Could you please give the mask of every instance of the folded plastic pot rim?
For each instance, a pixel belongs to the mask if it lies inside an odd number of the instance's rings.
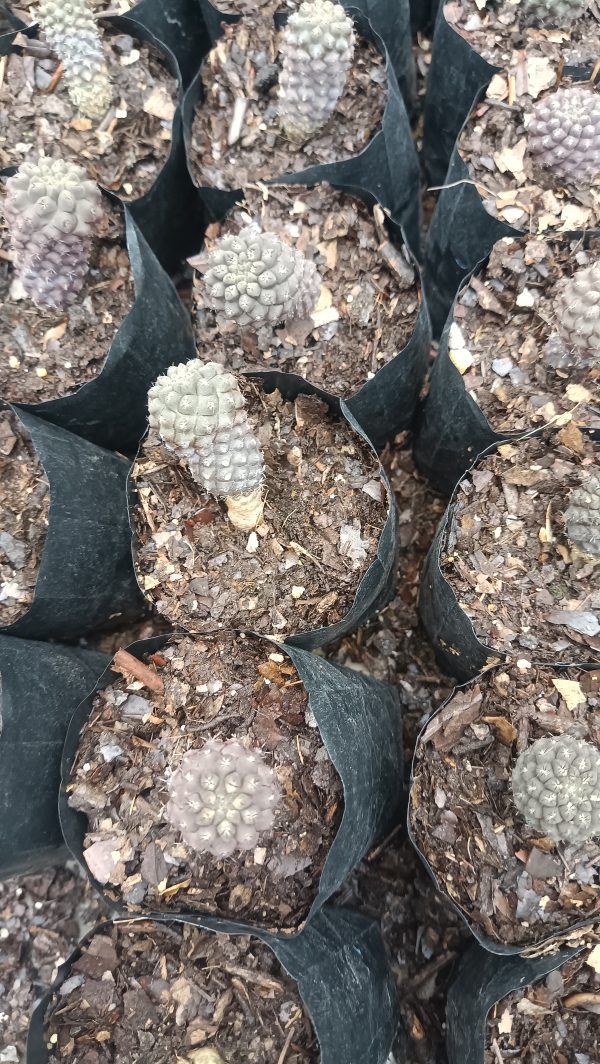
[[[126,510],[126,487],[129,464],[127,460],[100,448],[17,407],[5,404],[29,434],[38,459],[48,481],[49,509],[48,527],[42,548],[33,599],[28,609],[13,623],[0,627],[0,633],[31,639],[73,639],[116,620],[131,621],[143,613],[143,603],[131,562],[130,541]]]
[[[457,904],[447,891],[421,849],[415,832],[412,826],[412,797],[416,766],[423,736],[433,719],[441,713],[458,693],[488,677],[489,673],[506,666],[499,664],[491,666],[465,682],[455,686],[450,694],[434,712],[427,718],[417,737],[411,767],[407,816],[407,834],[414,848],[436,887],[453,909],[460,917],[480,947],[490,954],[497,956],[518,958],[529,962],[541,951],[546,951],[550,944],[559,943],[561,939],[592,922],[589,917],[575,922],[566,930],[558,931],[548,935],[534,944],[517,946],[500,942],[486,935],[464,909]],[[574,668],[592,671],[596,669],[596,665],[567,665],[532,662],[530,667],[551,669],[561,673]]]
[[[310,708],[317,721],[322,740],[342,782],[344,795],[344,809],[341,822],[325,861],[319,881],[319,889],[301,929],[270,932],[276,938],[291,939],[304,931],[377,839],[385,835],[399,823],[402,798],[402,725],[400,704],[396,688],[329,662],[304,650],[249,634],[245,637],[280,649],[293,663],[307,691]],[[80,734],[91,712],[94,694],[118,678],[109,665],[92,691],[77,707],[68,727],[62,758],[59,815],[64,838],[71,853],[114,916],[131,916],[131,911],[124,902],[112,903],[106,897],[106,888],[93,877],[85,861],[83,842],[88,823],[87,815],[70,808],[67,797],[71,768],[79,747]],[[158,651],[172,639],[187,638],[183,632],[170,636],[160,636],[132,643],[126,650],[140,660],[144,654]],[[202,924],[208,915],[187,911],[170,914],[149,910],[145,915],[152,919],[158,916],[185,916],[188,922]],[[248,933],[255,930],[251,923],[239,920],[235,925]],[[214,923],[220,927],[232,923],[225,918],[212,916]],[[214,639],[222,638],[224,633],[215,633]]]
[[[35,872],[65,858],[66,852],[59,824],[57,800],[60,784],[60,761],[67,725],[75,706],[111,660],[106,654],[18,639],[0,633],[0,879]]]
[[[377,458],[379,474],[386,493],[387,513],[377,547],[376,556],[359,581],[352,604],[344,616],[334,624],[290,635],[283,640],[286,646],[293,646],[308,650],[313,650],[327,645],[343,637],[362,625],[393,598],[395,583],[395,566],[398,544],[398,517],[394,494],[386,472]],[[266,394],[278,389],[284,400],[291,401],[301,394],[313,395],[327,401],[327,395],[302,378],[293,375],[267,371],[255,373],[249,372],[243,376],[261,381]],[[339,400],[339,406],[333,408],[361,438],[377,459],[373,445],[344,402]],[[128,482],[128,500],[133,564],[136,571],[136,540],[132,518],[136,492],[130,471]],[[177,627],[189,634],[215,634],[224,629],[217,626],[213,629],[199,632],[179,621]],[[273,634],[257,632],[258,637],[265,638]],[[145,597],[143,587],[138,583],[141,594]],[[236,631],[249,631],[245,627]]]
[[[291,978],[297,983],[299,994],[310,1017],[320,1047],[319,1064],[387,1064],[395,1038],[401,1026],[394,983],[386,957],[378,924],[360,914],[341,909],[329,908],[319,914],[301,938],[285,941],[275,938],[267,932],[252,930],[250,934],[265,943]],[[32,1015],[28,1032],[26,1064],[48,1064],[45,1017],[54,994],[66,980],[72,967],[94,935],[105,933],[115,926],[123,926],[127,929],[132,925],[151,922],[168,925],[185,924],[187,920],[173,916],[102,921],[87,933],[60,968],[52,985],[38,1003]],[[208,919],[194,926],[211,931],[223,931],[223,927]],[[230,934],[248,934],[248,929],[232,923],[226,931]]]

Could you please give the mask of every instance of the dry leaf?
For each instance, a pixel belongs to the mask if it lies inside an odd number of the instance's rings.
[[[490,724],[498,739],[503,745],[508,746],[512,745],[518,734],[516,729],[504,716],[486,716],[481,719]]]
[[[591,950],[586,962],[597,974],[600,974],[600,943]]]
[[[552,683],[558,691],[565,702],[569,710],[575,709],[578,705],[585,704],[587,700],[585,693],[578,682],[565,679],[552,679]]]
[[[165,121],[172,121],[175,111],[175,105],[170,95],[163,86],[156,86],[145,100],[143,104],[143,108],[144,112]]]
[[[47,330],[42,339],[42,346],[45,351],[48,343],[53,340],[59,340],[64,336],[67,325],[66,319],[65,321]]]
[[[562,444],[578,454],[583,454],[585,449],[585,444],[583,435],[572,420],[561,430],[559,435]]]
[[[501,1034],[510,1034],[512,1029],[512,1017],[508,1008],[505,1008],[499,1021],[498,1026],[498,1032]]]
[[[495,153],[493,157],[497,167],[502,173],[509,172],[516,176],[524,175],[524,157],[527,146],[527,138],[522,136],[514,145],[505,147],[499,152]]]
[[[535,99],[543,91],[553,85],[556,77],[556,71],[549,59],[539,56],[529,56],[527,59],[527,91],[530,96]]]

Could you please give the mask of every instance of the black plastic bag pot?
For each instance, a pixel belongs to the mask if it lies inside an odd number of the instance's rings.
[[[75,707],[93,685],[108,663],[108,655],[85,650],[54,646],[0,635],[0,879],[37,870],[63,858],[66,854],[59,823],[57,801],[60,784],[60,763],[67,725]]]
[[[30,608],[17,621],[0,629],[2,633],[29,639],[72,639],[101,626],[134,619],[144,610],[132,567],[126,507],[126,486],[129,464],[126,460],[45,422],[25,411],[10,407],[31,437],[33,445],[49,484],[50,513],[33,599]]]
[[[70,395],[34,404],[15,404],[15,408],[31,412],[100,446],[129,453],[135,452],[147,421],[147,392],[157,377],[172,364],[195,356],[195,348],[189,319],[171,281],[153,254],[132,217],[129,208],[124,206],[127,245],[136,294],[135,302],[116,334],[104,364],[95,378],[82,385]]]
[[[270,948],[282,966],[297,984],[299,994],[310,1016],[320,1047],[319,1064],[387,1064],[399,1034],[400,1020],[393,977],[386,958],[380,931],[376,923],[358,914],[340,909],[329,908],[320,913],[300,937],[290,941],[283,941],[263,932],[252,933]],[[68,977],[72,966],[94,934],[105,932],[111,925],[102,923],[88,933],[60,969],[53,985],[40,1001],[32,1016],[28,1035],[26,1064],[47,1064],[48,1054],[45,1032],[45,1017],[53,995]],[[239,925],[207,920],[200,925],[205,930],[234,933],[248,932]],[[127,921],[124,926],[128,930],[135,927],[135,921]],[[172,920],[159,923],[177,923]]]
[[[484,1064],[486,1021],[490,1009],[512,991],[528,986],[539,981],[570,958],[577,955],[582,949],[564,949],[557,953],[532,959],[494,956],[473,943],[466,951],[457,967],[456,975],[448,993],[446,1012],[446,1046],[449,1064]]]
[[[344,810],[341,823],[328,854],[320,878],[318,892],[303,926],[311,925],[314,918],[378,838],[387,834],[399,822],[402,800],[402,724],[400,703],[396,689],[355,671],[344,668],[303,650],[267,640],[265,646],[276,646],[291,659],[308,694],[310,709],[316,720],[322,740],[341,779],[344,793]],[[59,801],[59,814],[65,840],[71,852],[114,915],[127,916],[132,914],[124,903],[110,903],[106,889],[91,875],[84,858],[84,840],[88,818],[68,805],[68,792],[72,766],[78,751],[81,732],[92,711],[94,691],[76,709],[68,728],[62,760],[62,783]],[[159,650],[169,639],[163,636],[133,643],[127,651],[140,659]],[[116,678],[109,667],[99,680],[96,689],[104,688]],[[191,923],[204,923],[204,916],[184,911],[176,914],[186,916]],[[280,933],[287,939],[293,932],[286,930]],[[240,923],[239,928],[249,929],[250,923]],[[166,915],[149,911],[149,916]],[[205,642],[211,636],[201,636]]]

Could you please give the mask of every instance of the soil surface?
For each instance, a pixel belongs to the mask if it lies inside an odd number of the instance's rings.
[[[256,330],[229,322],[218,326],[215,313],[205,306],[206,295],[202,278],[196,277],[195,335],[200,358],[218,361],[235,371],[249,369],[278,369],[299,374],[332,394],[348,398],[401,350],[412,336],[418,314],[420,291],[408,253],[393,247],[381,223],[376,225],[373,212],[358,199],[322,184],[310,190],[295,185],[246,189],[242,209],[230,215],[224,224],[213,226],[205,252],[195,260],[202,272],[206,254],[212,250],[218,237],[239,232],[251,220],[303,253],[317,267],[322,283],[320,297],[310,317],[276,329],[268,325]],[[376,207],[377,217],[383,219],[383,212]]]
[[[48,482],[33,446],[30,436],[12,412],[0,410],[0,625],[5,626],[14,622],[27,612],[33,601],[41,557],[46,535],[50,503]]]
[[[24,160],[42,154],[63,158],[84,166],[91,178],[125,198],[138,198],[150,189],[168,157],[171,143],[171,124],[177,101],[177,82],[169,72],[156,48],[130,36],[113,31],[99,23],[113,91],[113,101],[104,118],[96,122],[77,114],[70,100],[64,76],[55,85],[58,62],[42,39],[31,41],[21,35],[16,42],[25,48],[25,55],[12,54],[8,58],[0,91],[0,168],[20,165]]]
[[[578,188],[535,164],[527,149],[527,128],[536,98],[545,98],[555,90],[555,76],[550,77],[551,89],[535,93],[523,86],[519,91],[503,76],[498,75],[491,83],[485,99],[475,107],[458,140],[460,154],[467,165],[488,213],[535,236],[543,232],[574,231],[597,228],[600,221],[600,182],[586,183]],[[587,83],[580,86],[583,101],[588,93],[596,91]],[[561,88],[572,84],[569,78],[562,77]]]
[[[183,462],[166,450],[153,431],[147,436],[131,474],[138,498],[133,513],[137,577],[143,592],[165,618],[191,631],[212,631],[225,626],[284,637],[337,622],[351,607],[360,579],[376,556],[378,541],[388,513],[386,495],[373,454],[346,422],[328,417],[326,405],[314,397],[301,396],[293,403],[284,402],[278,392],[266,396],[253,381],[239,381],[265,457],[264,515],[254,533],[233,528],[222,504],[199,489]]]
[[[574,420],[599,429],[600,365],[597,358],[569,352],[564,348],[558,329],[556,300],[565,279],[597,260],[599,246],[596,240],[588,251],[583,248],[583,241],[542,237],[537,238],[503,239],[494,245],[488,264],[482,273],[472,279],[459,298],[454,317],[461,330],[471,362],[452,360],[462,374],[466,389],[479,405],[495,430],[521,431],[553,421],[558,414],[571,413]],[[596,411],[589,405],[596,402]]]
[[[244,936],[230,937],[183,925],[158,925],[144,922],[126,923],[100,930],[91,940],[53,1000],[48,1013],[48,1042],[53,1046],[49,1061],[77,1060],[78,1064],[120,1064],[137,1061],[147,1064],[194,1060],[193,1049],[211,1047],[230,1064],[276,1064],[285,1050],[285,1064],[318,1064],[320,1054],[313,1029],[294,980],[287,974],[267,946],[257,939]]]
[[[600,1059],[600,1031],[598,1021],[598,1010],[600,999],[600,960],[598,946],[592,945],[533,985],[513,992],[496,1004],[490,1012],[487,1022],[485,1064],[499,1064],[500,1060],[518,1059],[521,1064],[591,1064]]]
[[[475,51],[490,63],[508,70],[515,79],[523,76],[523,70],[528,64],[538,77],[547,71],[556,72],[561,59],[566,65],[580,67],[590,64],[592,68],[600,51],[600,28],[597,15],[589,10],[577,19],[568,18],[564,27],[538,27],[519,24],[520,2],[479,3],[475,0],[452,0],[443,6],[446,20],[469,44]]]
[[[387,80],[383,58],[373,45],[357,35],[353,61],[347,77],[345,89],[327,125],[303,146],[290,143],[279,128],[277,89],[280,65],[278,32],[273,21],[274,14],[281,9],[281,0],[262,0],[259,13],[245,13],[238,24],[224,25],[224,34],[205,61],[202,75],[204,98],[196,107],[191,133],[188,156],[192,175],[198,185],[222,188],[240,188],[251,182],[300,171],[311,165],[337,162],[354,156],[364,149],[380,128],[386,100]],[[295,1],[287,7],[297,9],[300,3]]]
[[[441,570],[480,640],[497,653],[507,655],[509,659],[568,664],[580,664],[600,661],[599,615],[600,595],[595,564],[570,544],[565,532],[564,515],[572,489],[581,485],[598,462],[596,446],[570,421],[563,429],[535,438],[501,446],[461,482],[441,553]]]
[[[89,272],[75,303],[62,312],[38,308],[26,295],[13,267],[9,234],[6,229],[0,231],[0,394],[9,401],[34,403],[50,400],[69,394],[98,375],[104,363],[117,330],[130,310],[135,296],[133,281],[126,245],[122,213],[103,198],[104,214],[98,233],[92,240]]]
[[[566,733],[599,744],[600,672],[513,666],[493,671],[458,691],[426,728],[417,749],[411,798],[411,822],[417,841],[441,885],[482,934],[499,943],[528,946],[549,938],[600,912],[600,851],[596,839],[579,846],[556,843],[530,830],[513,803],[511,785],[513,767],[519,754],[538,738]]]
[[[319,877],[343,813],[342,783],[331,763],[310,714],[307,693],[289,659],[275,649],[270,655],[264,645],[241,636],[219,635],[209,640],[176,637],[150,661],[154,677],[159,676],[165,691],[152,693],[142,680],[125,677],[96,695],[92,712],[83,732],[72,775],[69,803],[89,816],[84,855],[88,868],[105,887],[107,897],[127,904],[132,910],[193,911],[243,919],[268,928],[296,928],[303,922],[318,890]],[[273,828],[261,834],[257,847],[224,858],[190,848],[166,815],[167,779],[178,767],[187,750],[199,748],[210,739],[238,739],[244,746],[262,751],[264,762],[275,771],[280,792]]]

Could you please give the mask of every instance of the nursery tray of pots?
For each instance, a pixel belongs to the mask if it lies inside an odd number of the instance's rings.
[[[419,612],[442,669],[461,680],[468,680],[485,668],[506,659],[586,666],[600,660],[597,589],[594,583],[595,562],[568,539],[565,516],[571,492],[584,486],[597,464],[597,444],[570,420],[562,429],[541,430],[517,441],[500,443],[494,451],[484,453],[455,490],[426,558],[421,581]]]
[[[75,1049],[86,1044],[74,1022],[76,1013],[85,1018],[86,1031],[92,1022],[105,1027],[97,989],[102,987],[114,1004],[108,1039],[98,1040],[98,1060],[143,1059],[149,1064],[160,1059],[167,1042],[178,1059],[218,1064],[222,1051],[233,1064],[253,1059],[262,1064],[272,1064],[284,1052],[289,1061],[321,1064],[387,1064],[401,1039],[399,1014],[394,984],[377,924],[359,915],[336,908],[322,911],[300,939],[285,941],[257,931],[249,938],[237,924],[228,925],[229,935],[213,933],[225,930],[222,923],[208,920],[193,928],[182,921],[131,920],[100,924],[87,934],[60,969],[51,989],[41,1000],[32,1017],[27,1044],[27,1064],[45,1064],[58,1059],[53,1047],[64,1048],[64,1026],[72,1016]],[[98,981],[102,972],[117,968],[136,971],[135,988],[120,992],[115,985]],[[57,1017],[60,1035],[53,1028],[53,1012]],[[180,1003],[183,989],[188,992],[187,1004]],[[256,1015],[262,1018],[257,1031]]]
[[[65,744],[59,807],[62,827],[68,846],[115,915],[176,913],[199,921],[209,914],[290,935],[309,923],[377,839],[399,823],[402,785],[401,713],[396,689],[293,647],[224,632],[212,637],[171,636],[135,643],[114,662],[122,676],[108,670],[100,680],[97,693],[86,698],[74,713]],[[269,769],[267,786],[276,792],[273,827],[230,857],[219,856],[219,850],[199,850],[180,833],[177,809],[185,793],[188,752],[216,739],[241,741]]]
[[[60,764],[66,729],[75,707],[94,684],[109,662],[107,655],[81,649],[61,647],[0,635],[0,805],[2,816],[0,823],[0,879],[33,871],[63,859],[66,854],[58,819],[57,797],[60,784]]]
[[[263,375],[238,379],[265,455],[264,514],[254,533],[234,528],[221,505],[193,481],[187,466],[164,448],[154,430],[145,439],[130,476],[130,518],[134,534],[134,562],[141,591],[169,622],[196,633],[228,628],[257,632],[309,650],[323,646],[354,630],[380,609],[393,594],[397,536],[397,513],[389,482],[365,435],[343,403],[337,418],[308,383],[281,374]]]
[[[19,490],[36,493],[36,506],[31,512],[32,528],[17,512],[13,533],[4,530],[0,547],[21,587],[12,597],[24,604],[16,619],[0,628],[3,633],[31,639],[72,639],[101,626],[134,619],[144,610],[132,567],[126,507],[126,482],[130,464],[124,459],[45,422],[26,411],[7,406],[4,411],[12,411],[13,418],[3,418],[2,447],[8,480],[11,451],[16,447],[29,448],[28,456],[19,452],[16,459],[29,465],[29,478]],[[13,477],[9,482],[16,494],[18,485]],[[24,562],[27,572],[24,578],[19,577]],[[10,517],[10,498],[4,500]],[[23,502],[23,513],[30,504]]]

